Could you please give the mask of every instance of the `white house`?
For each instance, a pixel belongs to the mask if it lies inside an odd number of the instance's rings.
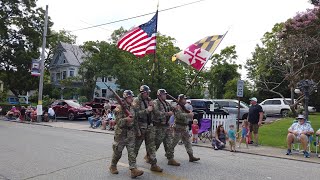
[[[68,44],[63,42],[59,42],[57,49],[51,61],[49,70],[52,84],[53,83],[56,87],[65,88],[60,85],[60,80],[66,79],[66,78],[79,76],[78,72],[79,72],[80,65],[85,59],[86,55],[79,46]],[[117,89],[117,85],[115,83],[116,80],[113,78],[98,78],[94,92],[95,97],[111,97],[111,92],[107,89],[107,85],[113,89]],[[74,86],[81,87],[81,82],[74,82]]]

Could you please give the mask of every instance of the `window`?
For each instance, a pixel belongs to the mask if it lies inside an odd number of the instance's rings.
[[[62,79],[66,79],[67,75],[67,71],[63,71],[62,75]]]
[[[61,75],[60,72],[58,73],[56,73],[56,80],[60,80],[61,79]]]
[[[218,104],[222,107],[228,107],[229,105],[229,103],[225,101],[218,101]]]
[[[73,70],[71,71],[70,69],[69,73],[69,77],[74,77],[74,71]]]
[[[102,89],[102,97],[106,97],[107,91],[107,89]]]
[[[287,105],[293,104],[291,102],[291,101],[292,100],[284,100],[284,104]]]
[[[281,105],[281,101],[279,100],[273,100],[272,104],[275,105]]]
[[[267,105],[271,105],[272,103],[272,101],[270,100],[266,101],[262,104]]]
[[[229,102],[229,107],[236,108],[238,108],[238,103],[234,102]]]

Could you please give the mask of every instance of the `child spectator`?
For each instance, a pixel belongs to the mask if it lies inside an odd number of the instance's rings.
[[[22,105],[20,112],[20,118],[19,116],[20,120],[20,121],[24,121],[25,120],[26,112],[26,108],[23,106]]]
[[[236,152],[235,147],[236,137],[236,133],[234,129],[234,125],[230,125],[229,128],[228,135],[230,148],[230,152]]]
[[[193,141],[191,142],[197,144],[198,136],[199,127],[198,124],[198,120],[196,119],[193,120],[192,129],[192,135]]]
[[[238,148],[241,148],[241,144],[244,140],[246,144],[247,149],[248,148],[249,138],[250,131],[249,126],[249,124],[247,120],[245,120],[244,122],[243,120],[242,127],[242,128],[240,132],[241,132],[241,136],[239,140],[239,144]]]
[[[222,149],[225,147],[227,135],[226,131],[224,129],[223,125],[219,125],[217,129],[216,130],[215,137],[212,142],[212,146],[213,146],[215,150]]]
[[[109,128],[109,130],[114,130],[114,127],[116,123],[115,122],[115,118],[113,113],[109,108],[108,114]]]

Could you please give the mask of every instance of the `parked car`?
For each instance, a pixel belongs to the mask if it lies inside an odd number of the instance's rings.
[[[52,105],[56,115],[56,117],[65,117],[69,119],[69,120],[73,120],[79,118],[87,118],[93,115],[92,107],[88,106],[83,106],[78,103],[73,101],[74,100],[56,100]]]
[[[111,105],[111,110],[112,110],[116,107],[116,103],[112,100],[110,100],[104,97],[95,97],[92,101],[84,103],[84,105],[92,107],[94,109],[103,109],[104,107],[105,102],[109,102]]]
[[[235,114],[237,117],[238,113],[238,100],[230,99],[215,99],[213,100],[217,103],[223,108],[228,110],[229,114]],[[247,119],[249,110],[249,106],[245,103],[241,101],[240,102],[240,118],[238,119],[242,120]]]
[[[228,110],[227,110],[223,108],[216,102],[212,100],[208,99],[189,99],[191,102],[192,107],[193,105],[193,111],[196,112],[203,111],[207,114],[216,114],[227,115],[229,114]],[[213,106],[213,111],[211,111],[211,106]]]
[[[290,98],[285,98],[285,100],[282,98],[275,98],[271,99],[267,99],[260,103],[260,104],[267,115],[279,115],[279,114],[284,117],[286,117],[291,110],[290,108],[291,100]],[[308,111],[312,113],[312,112],[316,112],[316,108],[312,106],[308,106]],[[299,108],[303,109],[303,107],[301,104],[297,104]]]

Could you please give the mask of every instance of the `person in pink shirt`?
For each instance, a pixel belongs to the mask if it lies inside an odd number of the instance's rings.
[[[198,120],[196,119],[194,119],[193,122],[191,129],[192,127],[192,135],[193,141],[191,142],[197,144],[198,136],[199,127],[198,124]]]

